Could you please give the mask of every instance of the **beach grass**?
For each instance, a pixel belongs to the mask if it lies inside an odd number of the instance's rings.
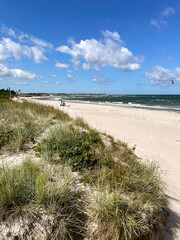
[[[39,222],[40,222],[43,233],[48,239],[76,239],[79,235],[79,238],[83,236],[85,232],[86,215],[85,210],[85,199],[83,191],[74,188],[75,180],[71,175],[71,171],[67,168],[62,171],[62,167],[47,168],[46,166],[36,164],[30,160],[26,160],[22,165],[11,168],[6,167],[0,168],[0,220],[1,224],[5,221],[11,222],[12,221],[17,222],[21,220],[24,222],[23,227],[29,229],[26,238],[23,238],[23,235],[18,237],[25,239],[39,236],[40,232],[36,233],[33,231],[37,226]],[[42,216],[46,216],[45,221],[42,221]]]
[[[67,114],[51,106],[47,106],[40,104],[32,103],[27,101],[23,101],[22,103],[18,102],[8,101],[4,102],[0,102],[0,132],[8,135],[6,140],[1,138],[4,137],[0,135],[1,139],[0,140],[0,148],[6,146],[6,150],[11,151],[20,151],[29,141],[33,142],[35,137],[53,122],[53,120],[64,121],[71,119]],[[8,134],[9,130],[11,133],[10,135]]]
[[[165,196],[165,188],[156,164],[152,163],[147,163],[138,158],[126,144],[120,141],[115,141],[113,137],[99,132],[92,128],[80,118],[73,120],[67,114],[52,107],[25,101],[21,102],[0,102],[0,114],[1,120],[0,129],[3,139],[2,150],[6,149],[10,151],[17,150],[23,151],[26,143],[33,141],[35,137],[55,121],[54,125],[46,136],[32,147],[35,154],[42,163],[41,165],[28,160],[23,165],[12,168],[3,167],[0,171],[0,204],[0,221],[10,221],[15,216],[22,216],[23,212],[29,224],[36,215],[36,223],[42,216],[47,216],[48,222],[52,222],[43,233],[51,239],[81,239],[86,235],[87,239],[137,240],[144,239],[153,240],[156,233],[161,231],[165,225],[167,218],[168,202]],[[92,229],[86,229],[88,221],[93,224]],[[78,175],[78,180],[73,179],[74,174]],[[4,137],[8,128],[9,137]],[[5,124],[6,116],[10,120]],[[85,188],[89,189],[87,194]]]

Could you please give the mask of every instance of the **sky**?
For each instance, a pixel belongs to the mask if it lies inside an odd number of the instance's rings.
[[[180,94],[180,33],[179,29],[180,19],[180,1],[174,0],[96,0],[0,0],[0,89],[9,87],[15,90],[20,90],[27,93],[32,92],[63,93],[94,93],[117,94]]]

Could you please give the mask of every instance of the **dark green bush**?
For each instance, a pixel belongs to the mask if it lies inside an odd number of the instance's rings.
[[[12,131],[14,130],[7,129],[5,130],[0,132],[0,149],[5,145],[8,143],[9,143],[9,142],[12,138],[14,132]]]
[[[55,135],[52,134],[52,136],[44,140],[36,146],[35,145],[34,149],[37,153],[39,156],[46,152],[48,154],[48,158],[49,160],[58,162],[68,164],[71,166],[74,171],[80,170],[85,168],[90,169],[94,168],[94,167],[98,162],[98,158],[95,151],[95,145],[96,145],[100,142],[100,138],[98,133],[95,131],[88,132],[82,131],[77,130],[69,128],[69,131],[74,131],[74,134],[69,134],[65,137],[63,138],[59,138]],[[56,154],[60,157],[57,159],[53,158]]]

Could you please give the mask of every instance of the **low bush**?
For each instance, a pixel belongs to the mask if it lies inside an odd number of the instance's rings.
[[[95,146],[98,145],[101,140],[99,134],[95,131],[87,132],[78,128],[74,127],[71,122],[69,123],[62,124],[55,128],[49,135],[49,136],[36,146],[35,145],[34,150],[40,155],[45,156],[48,160],[61,163],[69,164],[74,171],[79,170],[86,169],[84,168],[90,169],[94,168],[97,164],[99,159],[97,155],[95,150]]]
[[[7,129],[5,130],[0,132],[0,149],[5,145],[9,143],[11,141],[13,134],[13,130]]]

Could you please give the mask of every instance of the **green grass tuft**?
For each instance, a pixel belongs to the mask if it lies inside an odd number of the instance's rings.
[[[23,101],[22,103],[10,101],[8,102],[0,102],[0,148],[5,146],[7,151],[18,151],[22,150],[27,143],[31,141],[33,142],[35,137],[47,127],[51,124],[53,120],[64,121],[70,120],[70,117],[65,113],[51,106],[47,106],[40,104],[32,103],[27,101]],[[8,141],[4,141],[2,138],[3,133],[7,131],[8,128],[13,132],[10,139]]]
[[[41,218],[42,214],[49,216],[50,223],[47,222],[48,233],[44,228],[44,234],[48,235],[48,239],[74,239],[79,236],[79,238],[83,236],[85,232],[85,225],[87,217],[85,210],[85,206],[86,202],[84,194],[82,190],[77,190],[75,186],[75,180],[70,175],[70,171],[66,168],[63,172],[61,168],[45,168],[43,165],[39,166],[28,159],[23,165],[12,168],[4,167],[0,170],[0,219],[1,223],[6,220],[12,220],[16,222],[20,217],[24,220],[28,220],[29,226],[35,224],[37,225]],[[34,232],[28,232],[29,236],[33,236]],[[41,229],[45,223],[42,221]]]

